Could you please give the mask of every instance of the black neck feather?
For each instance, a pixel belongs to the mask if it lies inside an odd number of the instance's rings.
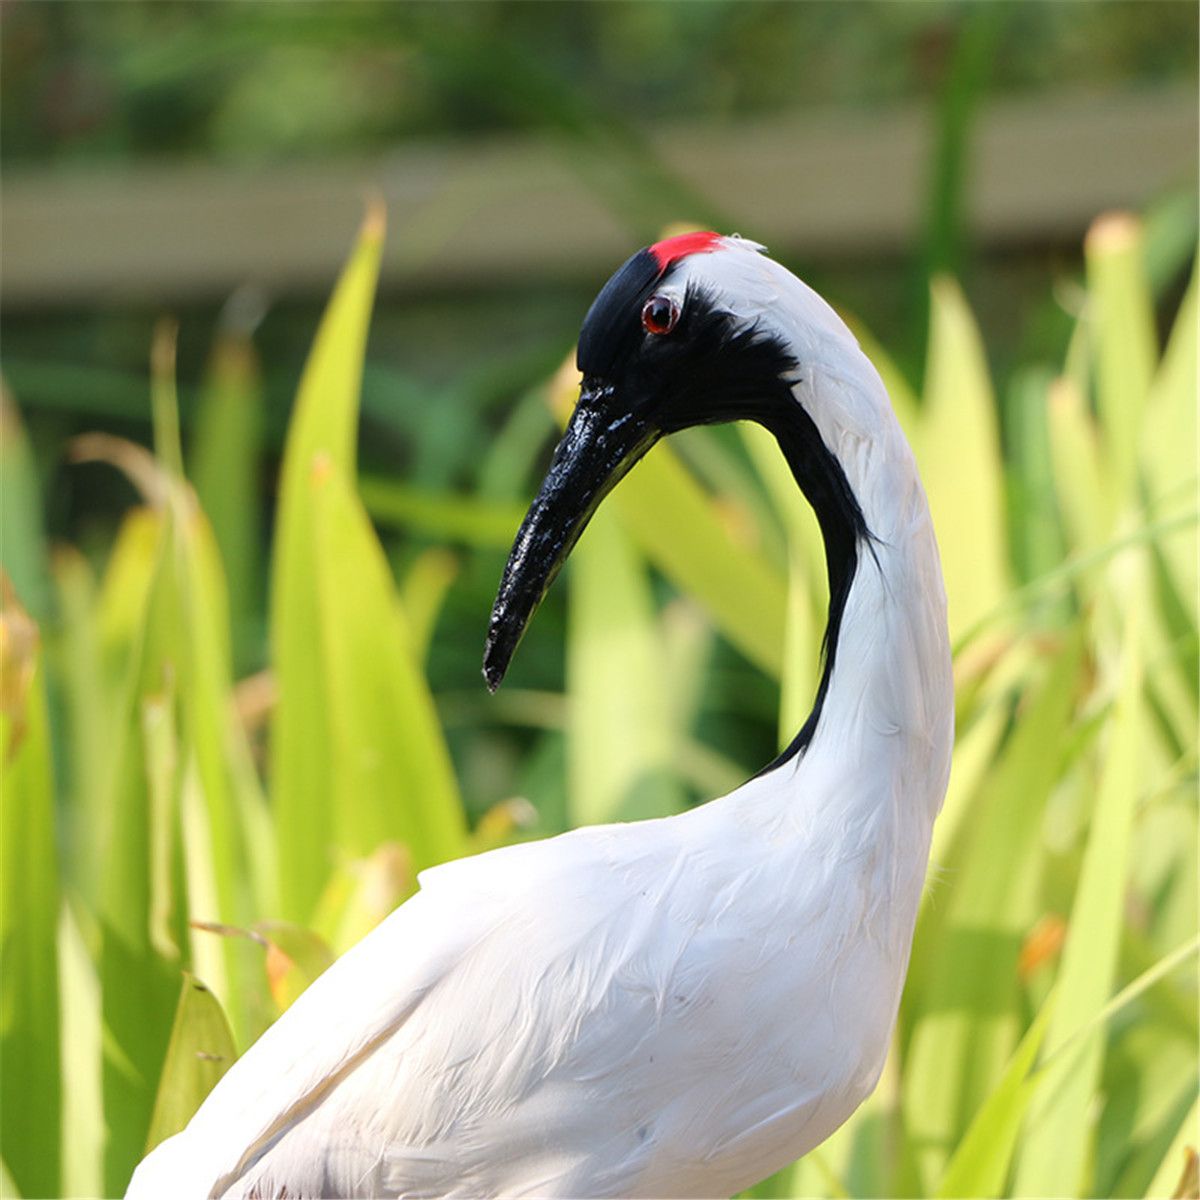
[[[758,774],[764,774],[799,756],[811,744],[817,728],[835,664],[843,615],[859,561],[860,546],[869,546],[870,534],[860,508],[838,460],[826,446],[814,422],[787,385],[756,419],[774,435],[801,491],[813,509],[821,531],[825,551],[829,590],[829,608],[823,643],[823,667],[814,705],[804,724],[788,746]]]

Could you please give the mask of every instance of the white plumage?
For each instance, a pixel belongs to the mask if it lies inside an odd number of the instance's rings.
[[[317,981],[223,1078],[186,1130],[162,1145],[137,1169],[128,1196],[455,1196],[727,1196],[792,1161],[837,1128],[872,1089],[883,1064],[905,974],[933,821],[945,791],[952,738],[952,694],[941,575],[925,497],[878,376],[844,326],[818,296],[747,242],[722,238],[710,249],[674,260],[657,289],[687,306],[699,287],[741,326],[767,330],[790,347],[799,366],[788,383],[843,472],[872,536],[854,571],[815,736],[803,751],[725,797],[677,817],[583,830],[462,860],[422,873],[420,891]]]

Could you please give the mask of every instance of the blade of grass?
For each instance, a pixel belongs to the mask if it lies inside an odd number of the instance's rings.
[[[682,806],[682,795],[665,781],[672,754],[662,645],[645,568],[616,514],[606,509],[596,513],[572,555],[567,638],[567,688],[569,708],[567,748],[569,816],[573,824],[592,824],[637,816],[664,815]]]
[[[6,1098],[0,1109],[0,1128],[6,1165],[16,1186],[27,1196],[58,1195],[60,1184],[60,1141],[61,1117],[57,934],[59,896],[54,789],[45,689],[45,672],[37,627],[19,604],[6,575],[0,574],[0,767],[0,966],[4,981],[4,1003],[0,1012],[0,1090]]]
[[[368,510],[375,519],[383,524],[403,526],[417,533],[443,541],[459,542],[470,546],[508,548],[524,514],[525,505],[495,500],[480,501],[473,497],[435,492],[372,476],[364,476],[359,482],[359,491]]]
[[[101,1072],[102,1052],[101,997],[96,966],[76,915],[76,907],[68,901],[62,905],[58,931],[59,962],[61,985],[61,1029],[63,1101],[62,1116],[62,1195],[68,1197],[93,1197],[103,1195],[102,1173],[105,1130]]]
[[[189,467],[200,505],[210,521],[228,581],[229,601],[238,664],[247,665],[251,662],[249,633],[263,596],[259,479],[264,417],[262,387],[257,357],[249,338],[228,330],[220,330],[214,342],[192,443]]]
[[[1002,1195],[1023,1119],[1034,1091],[1030,1076],[1049,1023],[1053,1002],[1047,1001],[1022,1039],[990,1096],[978,1111],[955,1151],[938,1185],[935,1195],[946,1200],[956,1197],[989,1197]]]
[[[148,870],[152,846],[157,841],[146,775],[147,756],[142,734],[141,713],[144,696],[158,694],[172,674],[170,647],[178,638],[177,595],[169,580],[173,550],[169,523],[158,522],[159,543],[140,546],[153,562],[153,574],[139,614],[133,614],[140,634],[131,645],[125,678],[117,694],[121,718],[117,724],[113,774],[106,784],[105,806],[109,812],[108,839],[102,850],[100,983],[104,1026],[103,1095],[107,1134],[104,1163],[105,1194],[121,1194],[143,1150],[157,1083],[170,1032],[172,1008],[178,985],[178,962],[164,958],[151,932],[153,915],[170,908],[170,901],[154,891],[160,881]],[[181,896],[183,887],[172,886],[172,895]]]
[[[212,1089],[236,1059],[236,1051],[227,1021],[216,997],[201,981],[185,972],[145,1146],[146,1154],[164,1140],[183,1129]]]
[[[1138,792],[1142,734],[1142,613],[1135,597],[1127,608],[1121,681],[1111,718],[1098,795],[1071,914],[1058,979],[1058,999],[1047,1040],[1047,1052],[1052,1054],[1103,1008],[1114,977],[1121,928],[1130,831]],[[1089,1118],[1099,1078],[1103,1046],[1089,1040],[1056,1060],[1043,1074],[1022,1145],[1016,1182],[1016,1195],[1033,1196],[1090,1194],[1085,1172],[1092,1127]]]
[[[1143,265],[1142,228],[1140,220],[1128,213],[1112,213],[1095,220],[1085,239],[1089,302],[1087,319],[1096,372],[1096,399],[1104,446],[1107,509],[1111,521],[1132,500],[1143,416],[1157,358],[1154,328],[1153,307]]]
[[[998,604],[1009,588],[1003,498],[1002,460],[994,399],[979,333],[961,291],[951,279],[939,278],[932,283],[931,327],[924,399],[916,446],[942,556],[952,640]]]
[[[334,775],[320,663],[313,651],[320,635],[316,579],[323,566],[314,557],[311,473],[315,457],[320,453],[349,480],[354,476],[356,431],[363,357],[381,255],[384,229],[382,209],[370,211],[325,313],[302,377],[284,452],[272,569],[270,618],[272,657],[279,691],[271,738],[271,788],[278,846],[282,916],[301,923],[307,922],[329,869],[328,848],[332,840]]]
[[[38,619],[44,619],[49,611],[50,593],[41,491],[33,458],[16,405],[4,382],[0,378],[0,551],[3,557],[3,566],[27,609]]]
[[[456,782],[435,709],[401,614],[388,564],[364,509],[340,470],[326,458],[315,465],[310,482],[318,640],[308,650],[319,665],[321,709],[326,720],[333,790],[322,802],[333,809],[332,828],[319,865],[318,880],[324,882],[331,868],[330,853],[361,859],[389,840],[407,845],[418,870],[461,854],[464,846],[465,824]]]
[[[1164,1200],[1168,1197],[1180,1198],[1194,1194],[1197,1190],[1197,1147],[1200,1143],[1200,1098],[1198,1098],[1185,1118],[1145,1193],[1147,1200]]]
[[[453,553],[441,547],[431,547],[420,554],[411,562],[401,584],[401,607],[406,616],[413,653],[417,661],[423,663],[427,657],[436,624],[448,592],[459,572],[459,560]]]
[[[1022,940],[1036,918],[1042,865],[1039,838],[1043,808],[1062,767],[1061,750],[1069,727],[1083,660],[1082,639],[1077,635],[1059,651],[1042,684],[1019,715],[1011,736],[973,801],[973,822],[944,866],[943,902],[924,906],[918,927],[921,949],[914,962],[918,990],[906,1001],[913,1025],[903,1084],[908,1135],[916,1149],[918,1166],[928,1189],[942,1176],[952,1150],[970,1118],[995,1085],[1016,1043],[1019,1018],[1017,963]]]

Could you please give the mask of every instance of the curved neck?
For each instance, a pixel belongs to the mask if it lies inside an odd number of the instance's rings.
[[[763,775],[798,759],[830,756],[841,777],[862,769],[864,779],[902,779],[933,818],[944,794],[953,734],[953,694],[943,581],[928,506],[912,456],[877,375],[869,367],[854,382],[868,393],[870,419],[849,430],[830,419],[822,431],[790,386],[755,416],[775,437],[803,494],[815,512],[824,541],[830,594],[823,669],[812,712],[787,749],[763,771]],[[875,789],[856,786],[852,791],[865,799]],[[825,412],[819,395],[810,402],[813,412]],[[819,377],[800,386],[821,391]]]
[[[827,622],[822,642],[823,667],[812,710],[792,741],[760,774],[764,774],[806,751],[815,735],[832,676],[841,635],[842,621],[862,552],[870,552],[871,532],[840,463],[825,445],[813,420],[796,400],[788,386],[786,395],[759,416],[760,423],[774,436],[802,492],[816,515],[825,548],[829,598]]]

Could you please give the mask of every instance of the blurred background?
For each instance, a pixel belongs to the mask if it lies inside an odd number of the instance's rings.
[[[1198,7],[1174,0],[950,3],[656,3],[260,3],[255,0],[4,0],[0,7],[4,493],[4,565],[32,641],[6,630],[5,718],[21,729],[37,630],[46,649],[45,826],[18,832],[50,850],[47,870],[10,904],[43,903],[43,962],[85,1031],[60,1055],[79,1095],[104,1094],[107,1128],[75,1111],[92,1149],[55,1157],[53,1177],[24,1162],[20,1113],[5,1118],[7,1185],[26,1194],[118,1187],[146,1141],[182,963],[203,961],[182,924],[174,941],[104,880],[122,828],[145,834],[147,798],[106,816],[127,783],[103,709],[131,713],[137,779],[188,758],[190,716],[181,708],[179,745],[163,760],[144,720],[163,678],[118,686],[144,604],[130,513],[163,507],[177,424],[187,473],[214,528],[229,609],[229,651],[216,639],[248,764],[231,790],[253,808],[281,786],[268,734],[280,693],[281,508],[280,467],[295,396],[319,319],[369,204],[382,199],[388,224],[365,356],[342,327],[339,366],[357,428],[357,491],[380,539],[423,671],[410,702],[448,747],[453,834],[420,852],[385,821],[338,846],[352,857],[395,842],[401,859],[374,860],[392,903],[412,888],[411,865],[584,821],[675,810],[733,786],[771,758],[809,706],[823,611],[820,559],[777,506],[761,451],[734,429],[694,431],[671,442],[732,562],[757,575],[771,620],[723,611],[703,572],[642,538],[596,550],[588,570],[625,581],[626,640],[562,586],[552,591],[498,698],[488,699],[478,673],[485,624],[511,535],[548,459],[570,378],[553,383],[595,290],[629,254],[678,222],[737,232],[764,243],[861,329],[914,438],[939,516],[957,621],[960,731],[978,731],[957,795],[968,812],[994,775],[1046,806],[1021,818],[1049,831],[1018,901],[998,887],[983,907],[1005,925],[1004,1004],[984,996],[963,1016],[961,1078],[920,1056],[939,1039],[936,959],[955,908],[927,918],[927,985],[901,1024],[900,1054],[926,1063],[907,1103],[954,1075],[945,1121],[894,1153],[869,1122],[818,1173],[777,1180],[764,1194],[931,1194],[1047,993],[1086,866],[1088,815],[1109,754],[1105,721],[1123,680],[1122,588],[1083,570],[1123,538],[1151,545],[1159,576],[1191,551],[1157,548],[1165,519],[1194,539],[1194,426],[1161,417],[1142,449],[1140,417],[1116,417],[1125,396],[1172,394],[1178,415],[1194,401],[1194,344],[1178,340],[1196,244]],[[1134,936],[1110,917],[1112,968],[1071,1011],[1091,1020],[1116,983],[1136,981],[1194,932],[1195,867],[1171,855],[1195,836],[1195,597],[1186,566],[1167,589],[1145,717],[1157,731],[1152,848]],[[1184,1126],[1196,1073],[1181,1067],[1196,1042],[1184,992],[1158,1001],[1162,1041],[1138,1034],[1104,1058],[1105,1115],[1110,1146],[1064,1183],[1036,1148],[1021,1168],[1026,1193],[1143,1195]],[[309,845],[323,869],[301,894],[161,901],[178,918],[244,925],[281,915],[308,931],[282,958],[303,976],[366,926],[330,917],[349,884]],[[604,689],[630,682],[586,654],[640,650],[662,644],[672,686],[651,705],[596,717],[606,736],[637,742],[642,721],[670,726],[668,741],[634,745],[608,780],[578,798],[599,769],[573,724]],[[127,920],[152,992],[122,1014],[104,972],[122,972],[105,941]],[[87,988],[126,1052],[144,1034],[137,1087],[88,1052]],[[1052,754],[1013,744],[1025,706],[1062,694],[1061,729],[1039,708]],[[1192,515],[1154,508],[1159,493],[1137,465],[1173,442],[1184,466],[1160,480]],[[291,993],[277,975],[259,1007],[229,1014],[239,1047]],[[792,579],[787,643],[804,663],[780,682],[773,641]],[[967,1054],[999,1011],[1007,1022],[985,1070]],[[277,847],[286,874],[289,836],[263,827],[237,836]],[[212,968],[227,1008],[242,951]],[[991,640],[974,637],[999,607],[1022,614]],[[969,846],[954,816],[941,849],[968,862]],[[149,896],[167,868],[131,851]],[[72,1102],[46,1098],[60,1129]],[[1006,1160],[993,1194],[1016,1185]],[[897,1082],[887,1112],[905,1110]]]
[[[435,493],[465,490],[516,502],[529,490],[554,428],[537,400],[513,408],[568,352],[591,296],[626,255],[678,220],[751,235],[874,333],[915,386],[924,372],[929,280],[938,270],[956,274],[985,329],[1002,424],[1014,363],[1060,356],[1072,324],[1069,281],[1078,277],[1087,222],[1109,207],[1169,211],[1151,253],[1162,319],[1179,303],[1194,225],[1197,10],[1188,3],[653,3],[316,3],[6,0],[3,11],[4,370],[33,440],[50,536],[102,547],[131,493],[109,470],[65,466],[62,447],[73,434],[97,428],[149,442],[146,366],[152,323],[166,312],[180,319],[178,381],[185,442],[190,437],[210,347],[222,322],[252,335],[261,371],[261,468],[254,500],[262,509],[263,550],[282,433],[316,318],[371,193],[386,199],[390,226],[363,385],[363,470]],[[499,546],[466,569],[448,598],[449,633],[433,642],[434,689],[476,689],[478,646],[500,559]],[[562,677],[551,636],[536,639],[518,665],[517,679],[551,686]],[[485,806],[512,788],[490,761],[465,792]],[[262,631],[239,630],[239,665],[248,669],[266,662]],[[403,556],[413,531],[391,528],[392,552]]]

